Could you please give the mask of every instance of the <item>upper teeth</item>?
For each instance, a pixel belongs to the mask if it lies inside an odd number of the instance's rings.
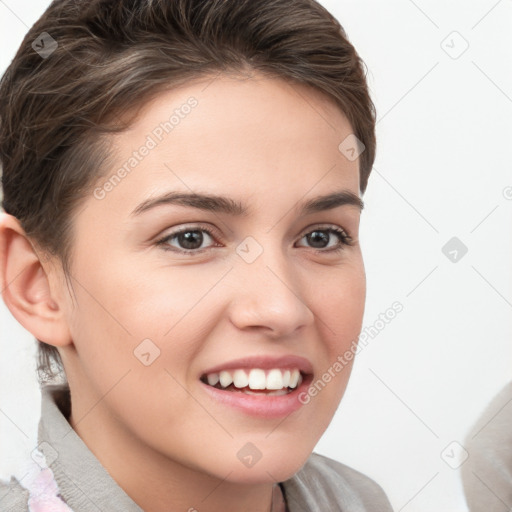
[[[254,390],[261,390],[265,389],[272,390],[279,390],[285,388],[296,388],[302,381],[302,377],[298,369],[287,370],[275,369],[269,370],[267,374],[264,369],[252,369],[248,372],[242,369],[237,369],[230,371],[224,370],[218,373],[211,373],[207,375],[207,380],[209,385],[214,386],[219,383],[222,387],[227,388],[232,384],[237,388],[243,388],[248,387]]]

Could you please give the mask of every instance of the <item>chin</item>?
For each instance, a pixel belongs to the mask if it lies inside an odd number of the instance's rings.
[[[230,474],[230,476],[226,479],[234,483],[251,485],[268,483],[283,482],[291,478],[302,468],[303,464],[291,465],[290,464],[284,465],[276,460],[276,464],[268,463],[259,467],[247,468],[242,469],[238,468]],[[225,478],[225,476],[217,475],[218,478]]]
[[[285,456],[278,450],[271,454],[266,455],[252,465],[245,466],[244,464],[238,463],[226,469],[226,473],[222,474],[222,477],[231,472],[227,480],[241,484],[248,484],[267,483],[282,482],[288,480],[300,470],[306,462],[311,453],[310,451],[300,453],[290,449]],[[216,468],[217,474],[220,468]]]

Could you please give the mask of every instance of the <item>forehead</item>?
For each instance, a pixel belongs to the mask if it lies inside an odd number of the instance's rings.
[[[162,92],[140,110],[130,129],[112,137],[114,156],[98,185],[111,182],[106,199],[113,205],[136,207],[135,201],[155,195],[163,190],[198,191],[229,195],[231,191],[235,200],[264,193],[279,196],[305,196],[311,188],[314,196],[323,193],[335,186],[348,188],[358,195],[359,187],[358,160],[350,161],[339,150],[339,144],[351,134],[352,129],[346,117],[334,101],[316,89],[277,78],[254,74],[250,78],[224,75],[198,80],[176,89]]]
[[[320,89],[286,78],[251,70],[246,74],[233,72],[199,76],[181,85],[160,91],[138,109],[138,118],[131,126],[136,129],[149,122],[162,120],[158,110],[163,109],[165,114],[169,107],[180,107],[191,95],[201,101],[202,109],[214,111],[222,110],[226,117],[239,113],[239,107],[251,110],[253,115],[258,114],[258,117],[265,117],[277,110],[288,115],[295,113],[302,118],[305,113],[302,108],[297,108],[299,103],[309,107],[311,118],[318,117],[334,131],[339,117],[347,122],[345,115],[332,98]]]

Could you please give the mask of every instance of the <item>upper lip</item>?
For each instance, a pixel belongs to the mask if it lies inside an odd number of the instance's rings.
[[[307,359],[303,357],[292,355],[278,356],[280,357],[270,356],[261,356],[246,357],[218,364],[205,370],[201,375],[205,375],[213,373],[218,373],[223,370],[246,369],[258,368],[259,369],[297,369],[304,374],[309,374],[313,373],[313,368],[311,362]]]

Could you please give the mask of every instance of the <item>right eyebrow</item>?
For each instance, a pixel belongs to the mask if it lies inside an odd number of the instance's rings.
[[[192,193],[185,193],[172,191],[160,196],[148,199],[136,207],[131,213],[131,215],[138,215],[152,208],[166,204],[174,204],[191,207],[207,211],[218,212],[236,216],[247,215],[249,210],[239,202],[227,197],[215,195]]]

